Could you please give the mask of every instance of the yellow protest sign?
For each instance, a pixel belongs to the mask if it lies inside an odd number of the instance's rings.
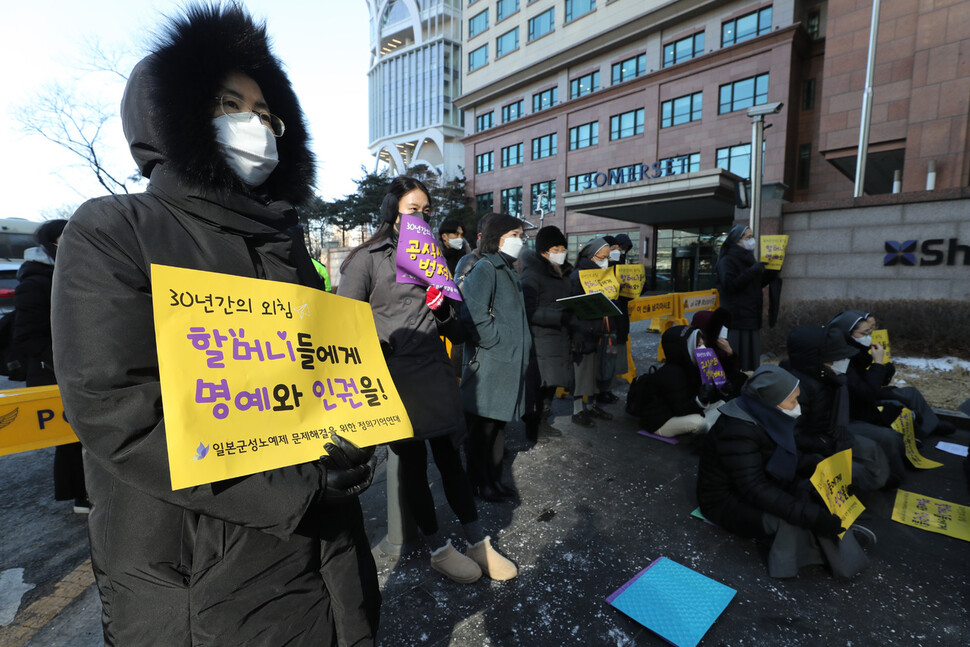
[[[674,310],[674,294],[665,294],[656,296],[642,297],[631,300],[628,304],[628,310],[631,322],[654,318],[661,318],[671,316]]]
[[[897,490],[892,516],[892,520],[921,529],[968,541],[970,541],[970,508],[957,504],[901,490]]]
[[[778,270],[782,269],[789,237],[788,235],[762,235],[760,238],[760,250],[761,256],[760,260],[766,263],[766,269],[773,270]]]
[[[715,310],[718,304],[718,294],[716,289],[711,290],[676,293],[680,306],[680,317],[687,313],[705,310]]]
[[[618,298],[619,294],[620,285],[612,268],[591,270],[579,270],[580,281],[585,293],[601,292],[610,299],[614,300]]]
[[[907,408],[903,408],[901,413],[892,424],[893,429],[903,434],[906,456],[915,467],[922,469],[929,469],[942,466],[943,464],[926,458],[919,453],[915,436],[915,417],[914,412]]]
[[[620,286],[619,291],[619,296],[632,299],[639,297],[643,289],[646,279],[644,266],[639,264],[623,264],[614,267],[616,277]]]
[[[872,339],[871,343],[874,345],[881,345],[885,352],[882,363],[887,364],[891,362],[890,344],[889,341],[888,330],[884,329],[874,330],[871,335]]]
[[[79,442],[65,418],[59,390],[55,384],[50,386],[30,387],[0,391],[0,456],[52,446]]]
[[[851,472],[852,464],[852,452],[851,448],[828,457],[819,463],[810,480],[822,498],[830,512],[840,517],[844,528],[848,528],[865,508],[856,496],[848,494],[848,487],[852,482]]]
[[[318,459],[329,436],[336,432],[358,445],[367,446],[412,436],[411,424],[385,364],[369,304],[297,285],[156,265],[152,265],[154,319],[171,479],[174,490]]]

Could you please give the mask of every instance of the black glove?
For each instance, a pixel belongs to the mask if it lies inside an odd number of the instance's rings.
[[[718,394],[717,389],[713,383],[705,383],[700,386],[698,393],[697,399],[702,405],[706,405],[718,399]]]
[[[837,539],[839,535],[845,531],[843,527],[841,518],[836,515],[831,513],[826,510],[815,523],[812,528],[813,532],[819,536],[831,539]]]
[[[727,401],[733,398],[738,394],[733,384],[729,380],[721,386],[717,388],[717,395],[719,399]]]
[[[324,501],[337,502],[358,496],[369,487],[373,479],[377,462],[373,447],[360,448],[334,433],[324,447],[328,454],[319,458],[325,473]]]

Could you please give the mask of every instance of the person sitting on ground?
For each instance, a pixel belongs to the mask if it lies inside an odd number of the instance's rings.
[[[801,451],[828,456],[851,447],[853,463],[853,482],[860,491],[872,491],[901,482],[904,475],[904,467],[897,455],[901,450],[901,436],[890,430],[898,439],[876,430],[878,439],[888,445],[894,460],[890,460],[885,449],[873,438],[860,434],[853,434],[849,425],[849,397],[845,375],[849,360],[859,350],[849,346],[838,329],[817,326],[798,326],[790,332],[787,341],[788,357],[778,364],[799,378],[801,385],[800,402],[803,414],[799,419],[796,437]]]
[[[707,519],[740,536],[770,539],[767,561],[769,576],[779,578],[796,577],[801,566],[828,564],[836,578],[851,578],[868,565],[868,559],[861,548],[875,543],[875,533],[855,523],[840,541],[837,536],[844,531],[842,520],[827,509],[808,480],[823,456],[800,453],[796,446],[794,429],[799,413],[799,379],[777,366],[763,365],[756,370],[745,383],[740,396],[720,408],[720,417],[702,442],[697,482],[697,496],[701,511]]]
[[[742,371],[739,357],[730,344],[727,338],[727,331],[730,326],[731,316],[729,312],[721,307],[713,311],[700,311],[695,313],[691,321],[691,325],[701,330],[706,340],[714,351],[723,370],[734,394],[739,393],[742,386],[747,378],[747,374]]]
[[[905,406],[915,413],[915,430],[917,438],[924,439],[931,434],[946,436],[955,432],[955,426],[937,416],[918,389],[911,386],[891,386],[895,370],[893,363],[883,363],[886,350],[879,344],[872,343],[872,333],[876,328],[875,318],[868,313],[856,310],[850,310],[838,314],[827,324],[840,330],[849,344],[859,349],[859,353],[852,357],[846,374],[850,397],[850,416],[851,420],[890,427]]]
[[[698,434],[706,432],[716,418],[716,409],[730,396],[713,384],[706,384],[702,382],[694,351],[705,346],[704,338],[699,330],[691,326],[674,326],[662,333],[661,342],[666,359],[661,367],[647,381],[653,386],[637,393],[633,386],[629,397],[641,399],[634,405],[639,412],[639,419],[645,430],[660,436],[672,437],[684,434]]]

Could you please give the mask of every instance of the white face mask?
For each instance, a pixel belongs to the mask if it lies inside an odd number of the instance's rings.
[[[598,260],[594,258],[595,259],[591,259],[597,266],[603,269],[607,269],[609,267],[609,263],[608,259]]]
[[[849,358],[845,358],[840,360],[839,360],[832,363],[831,368],[832,371],[839,375],[845,374],[850,362]]]
[[[278,155],[275,138],[270,130],[262,122],[256,114],[252,114],[248,121],[241,120],[224,115],[214,118],[213,122],[216,130],[216,142],[220,145],[226,162],[245,184],[255,187],[264,183],[278,164]]]
[[[754,251],[757,245],[757,241],[753,238],[741,241],[741,246],[745,249],[749,251]]]
[[[561,252],[557,253],[549,253],[549,260],[554,263],[558,265],[562,265],[565,263],[567,252]]]
[[[872,339],[871,335],[868,335],[855,339],[856,342],[863,346],[868,347],[872,344]]]
[[[464,239],[461,237],[457,237],[448,240],[448,247],[455,250],[462,250],[464,243]]]
[[[518,257],[523,246],[523,242],[522,238],[511,237],[504,239],[500,247],[499,251],[514,259]]]
[[[611,250],[609,254],[609,260],[611,260],[615,262],[619,262],[621,258],[621,252],[618,250]]]
[[[778,408],[781,412],[793,418],[797,418],[801,416],[801,409],[800,404],[796,403],[796,406],[791,409]]]

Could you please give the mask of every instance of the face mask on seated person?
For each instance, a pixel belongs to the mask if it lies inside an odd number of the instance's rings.
[[[833,362],[831,366],[831,370],[838,375],[842,375],[846,373],[850,362],[849,358],[845,358]]]
[[[801,409],[800,404],[796,404],[794,408],[790,409],[786,409],[779,407],[780,411],[786,415],[793,418],[797,418],[801,416]]]
[[[872,335],[867,335],[859,338],[855,338],[855,342],[867,348],[871,346],[872,340]]]

